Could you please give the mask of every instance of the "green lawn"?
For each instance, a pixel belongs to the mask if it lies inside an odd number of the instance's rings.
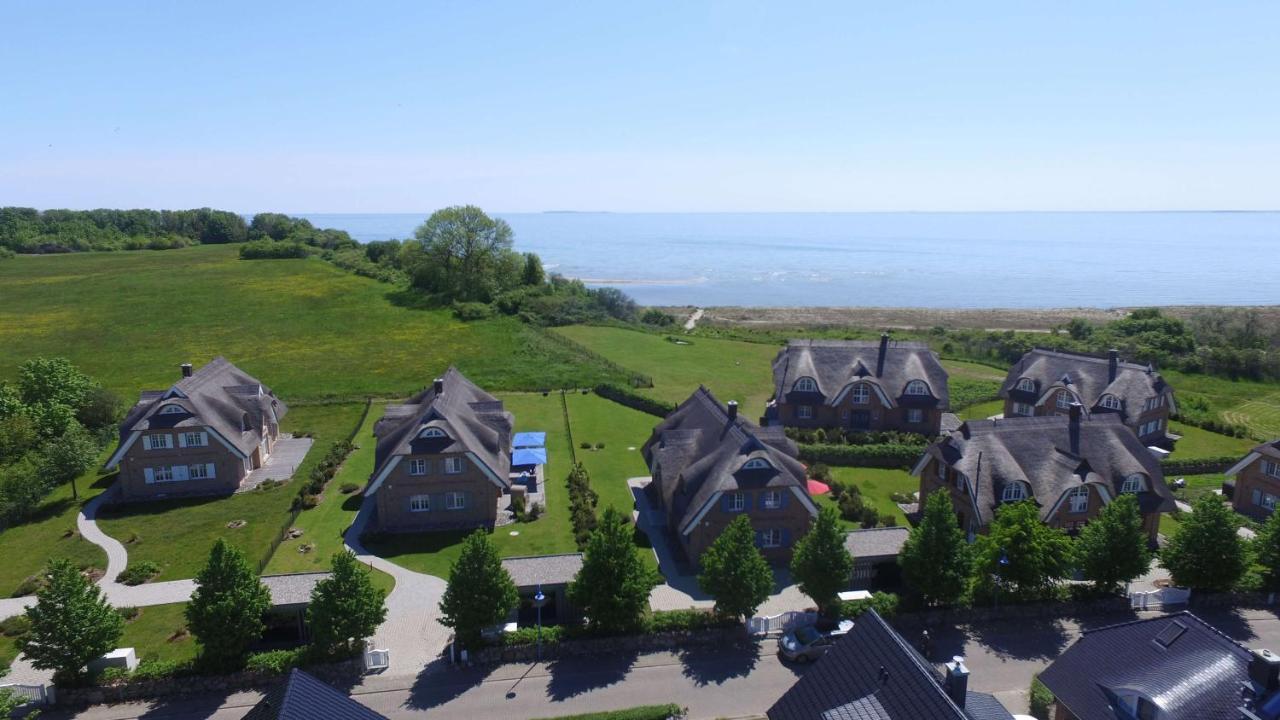
[[[832,466],[831,471],[834,479],[842,483],[857,485],[865,502],[875,507],[880,515],[892,515],[900,526],[909,526],[905,515],[891,499],[891,494],[896,492],[910,494],[919,490],[919,479],[912,476],[905,470],[892,469]],[[835,505],[829,495],[821,495],[816,498],[819,505]],[[841,521],[847,530],[860,527],[857,523]]]
[[[957,415],[963,420],[976,420],[985,419],[993,415],[999,414],[1003,413],[1004,405],[1003,400],[995,400],[986,402],[975,404],[956,411]]]
[[[987,365],[973,362],[947,359],[941,359],[940,363],[948,373],[949,379],[957,379],[995,381],[1003,382],[1006,376],[1006,371]]]
[[[152,660],[181,662],[193,659],[197,655],[198,646],[193,637],[186,632],[187,622],[184,613],[187,603],[174,603],[141,608],[138,617],[126,623],[123,635],[116,646],[134,648],[138,660]]]
[[[100,476],[94,468],[76,481],[81,496],[79,501],[73,500],[70,484],[58,487],[49,495],[31,520],[0,532],[0,596],[6,597],[14,595],[25,578],[37,574],[51,558],[67,558],[81,568],[91,567],[105,569],[107,559],[104,551],[83,539],[76,530],[76,518],[82,503],[102,492],[115,477],[114,473]],[[105,451],[99,460],[104,463],[111,451]]]
[[[1174,495],[1180,500],[1192,504],[1201,497],[1207,494],[1214,494],[1215,490],[1220,490],[1225,479],[1224,474],[1202,474],[1200,475],[1172,475],[1166,476],[1166,482],[1172,485],[1173,481],[1179,478],[1184,478],[1187,483],[1186,488],[1174,491]]]
[[[131,402],[143,388],[164,388],[177,379],[178,365],[186,360],[198,365],[222,354],[272,387],[286,402],[324,398],[396,397],[411,394],[452,363],[488,390],[590,385],[616,376],[591,359],[511,317],[464,324],[447,311],[416,309],[393,286],[350,274],[319,259],[239,261],[237,246],[207,245],[178,250],[21,256],[0,264],[0,379],[15,376],[17,365],[36,355],[64,356]]]
[[[0,672],[8,668],[17,657],[19,655],[19,651],[16,645],[16,639],[0,635]],[[1,678],[0,682],[5,682]]]
[[[665,336],[613,327],[589,326],[570,326],[554,330],[622,366],[653,377],[655,388],[639,390],[645,394],[674,403],[684,401],[701,383],[709,387],[722,402],[737,400],[748,417],[759,418],[772,392],[772,361],[780,349],[778,345],[696,337],[680,338],[689,344],[682,345],[666,340]]]
[[[583,463],[591,478],[592,486],[600,496],[599,507],[601,511],[610,504],[629,516],[633,506],[633,499],[626,481],[630,478],[647,476],[649,472],[639,449],[649,437],[659,418],[626,407],[593,394],[575,394],[566,396],[574,443],[605,443],[602,450],[576,448],[577,459]]]
[[[1205,375],[1181,373],[1176,371],[1161,371],[1174,388],[1179,402],[1185,403],[1194,399],[1205,401],[1209,406],[1211,414],[1228,422],[1247,426],[1253,434],[1265,439],[1280,437],[1280,386],[1273,383],[1265,383],[1243,380],[1233,380]]]
[[[1174,459],[1186,459],[1204,457],[1242,457],[1258,443],[1249,439],[1231,437],[1171,421],[1169,427],[1170,431],[1183,437],[1176,444],[1174,452],[1170,456]]]
[[[162,568],[157,581],[192,578],[205,563],[210,549],[219,536],[242,549],[252,564],[264,561],[273,541],[282,532],[301,478],[305,478],[334,443],[346,437],[359,420],[364,404],[340,404],[293,407],[283,420],[282,429],[287,432],[313,434],[315,443],[289,483],[270,489],[261,489],[228,497],[198,498],[132,504],[114,508],[99,519],[99,526],[108,534],[124,543],[128,551],[130,564],[151,560]],[[248,524],[238,529],[227,529],[227,523],[244,519]]]

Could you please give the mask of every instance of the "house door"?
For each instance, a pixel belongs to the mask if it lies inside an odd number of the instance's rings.
[[[871,425],[871,418],[870,411],[864,410],[854,410],[851,414],[851,428],[855,430],[869,430]]]

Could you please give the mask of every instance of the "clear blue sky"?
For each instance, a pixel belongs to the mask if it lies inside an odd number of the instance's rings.
[[[612,9],[570,8],[570,3],[66,2],[5,2],[0,14],[0,203],[48,207],[220,207],[241,211],[418,212],[467,201],[497,212],[562,209],[614,211],[1280,209],[1280,2],[744,3],[611,3]]]

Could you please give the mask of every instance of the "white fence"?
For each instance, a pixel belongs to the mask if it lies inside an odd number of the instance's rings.
[[[788,611],[777,615],[762,617],[754,617],[749,619],[746,624],[749,633],[753,635],[761,635],[780,634],[802,626],[815,624],[818,618],[817,612]]]
[[[363,657],[364,665],[366,672],[378,670],[383,670],[389,667],[389,650],[385,649],[375,649],[372,644],[367,642]]]
[[[1147,592],[1132,592],[1129,596],[1132,609],[1139,610],[1160,609],[1166,606],[1181,605],[1188,603],[1192,591],[1186,588],[1169,587]]]
[[[53,703],[53,688],[45,685],[15,684],[0,684],[0,689],[11,690],[16,697],[25,699],[25,705],[41,706]]]

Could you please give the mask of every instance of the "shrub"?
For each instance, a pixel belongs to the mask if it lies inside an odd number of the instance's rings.
[[[25,578],[20,584],[13,594],[13,597],[20,597],[34,594],[47,584],[47,580],[42,576],[38,575],[33,575]]]
[[[265,259],[284,259],[305,258],[310,254],[310,250],[302,243],[294,242],[283,242],[267,240],[246,243],[240,247],[239,258],[248,260]]]
[[[361,486],[357,483],[353,482],[346,482],[341,485],[340,490],[341,494],[350,494],[359,490]]]
[[[487,319],[494,315],[493,307],[487,304],[478,302],[454,302],[452,305],[452,310],[456,318],[463,321],[477,321]]]
[[[504,633],[496,641],[505,646],[519,646],[536,644],[538,639],[538,627],[521,627],[515,631]],[[544,626],[540,634],[544,645],[558,644],[566,635],[566,628],[562,626]]]
[[[316,508],[320,502],[320,496],[307,493],[309,494],[304,494],[295,499],[295,504],[298,509],[307,510]]]
[[[181,662],[171,660],[145,659],[140,661],[130,677],[135,680],[155,680],[182,676],[192,673],[194,669],[194,665],[191,661]]]
[[[579,443],[579,449],[590,450],[592,447],[592,443],[584,441]]]
[[[26,615],[15,615],[0,621],[0,634],[6,637],[19,637],[28,633],[31,628],[31,623],[29,619]]]
[[[598,442],[594,444],[594,449],[598,451],[604,449],[606,444],[602,442]]]
[[[818,462],[810,466],[808,470],[808,476],[819,481],[827,482],[831,480],[831,471],[829,466],[824,463]]]
[[[152,561],[144,561],[136,563],[131,563],[119,576],[119,581],[126,585],[134,586],[142,584],[150,580],[161,572],[160,566],[156,563]]]
[[[893,593],[875,592],[870,599],[846,601],[841,604],[840,613],[841,618],[856,618],[869,609],[875,609],[877,613],[886,619],[892,618],[898,610],[899,604],[899,596]]]
[[[606,383],[594,386],[594,392],[601,397],[608,399],[630,408],[658,417],[664,417],[673,411],[676,405],[642,395],[626,387],[614,384]]]
[[[138,618],[141,613],[141,608],[134,606],[127,606],[118,608],[116,608],[121,617],[127,621],[132,621]]]
[[[598,502],[598,495],[590,486],[590,477],[582,464],[578,462],[570,472],[567,482],[570,504],[571,519],[576,544],[580,550],[585,548],[591,534],[597,526],[597,519],[595,515],[595,508]]]
[[[1051,720],[1051,705],[1056,701],[1051,691],[1035,675],[1032,680],[1030,690],[1030,698],[1029,702],[1031,715],[1040,720]]]
[[[526,513],[526,505],[524,495],[514,494],[511,496],[510,508],[514,516],[518,521],[523,519]]]
[[[661,327],[669,326],[675,324],[675,318],[670,315],[655,308],[649,308],[641,316],[640,321],[645,324]]]
[[[535,502],[530,505],[530,506],[526,513],[526,521],[531,522],[537,520],[543,512],[543,507],[541,503]]]
[[[909,469],[919,458],[924,450],[923,446],[892,444],[845,445],[820,444],[800,444],[799,449],[799,456],[802,461],[813,463],[824,463],[833,465]]]
[[[879,515],[874,507],[864,506],[860,520],[860,524],[863,529],[868,529],[876,527],[879,520]]]
[[[254,653],[247,658],[244,669],[254,672],[276,675],[284,674],[294,668],[298,667],[305,661],[309,648],[305,646],[299,648],[284,650],[277,650]]]

